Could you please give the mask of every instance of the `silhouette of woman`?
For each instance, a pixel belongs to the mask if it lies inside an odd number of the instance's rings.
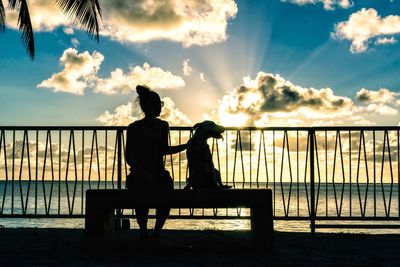
[[[187,145],[171,146],[168,145],[169,124],[159,118],[163,104],[158,94],[145,86],[137,85],[136,90],[139,96],[139,103],[141,108],[145,115],[143,119],[135,121],[128,126],[127,134],[126,153],[127,162],[130,167],[130,173],[127,177],[126,185],[129,190],[148,191],[150,196],[153,192],[155,198],[159,190],[173,190],[173,182],[169,172],[165,170],[163,160],[164,155],[177,153],[186,149]],[[148,215],[149,209],[143,208],[136,208],[135,210],[140,230],[140,235],[141,239],[146,239],[148,235],[147,226]],[[160,209],[156,210],[156,223],[153,235],[156,239],[160,236],[161,230],[169,214],[170,209]]]

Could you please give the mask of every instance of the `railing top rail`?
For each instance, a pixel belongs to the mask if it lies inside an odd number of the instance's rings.
[[[256,131],[254,130],[275,131],[362,131],[360,130],[369,131],[376,131],[393,130],[400,131],[400,126],[332,126],[310,127],[252,127],[254,126],[246,127],[237,127],[229,126],[224,128],[227,130],[249,130]],[[40,130],[38,131],[51,130],[60,130],[64,131],[71,130],[126,130],[128,126],[0,126],[0,130],[13,130],[20,131],[24,130],[31,131]],[[173,130],[191,130],[194,128],[191,126],[171,126],[170,129]]]

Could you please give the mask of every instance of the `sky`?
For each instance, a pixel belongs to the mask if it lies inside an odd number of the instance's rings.
[[[146,84],[160,94],[165,104],[161,117],[173,125],[187,126],[206,119],[214,120],[225,126],[307,126],[334,125],[399,125],[400,95],[399,77],[400,69],[400,0],[259,0],[204,0],[176,1],[172,0],[100,1],[103,16],[99,43],[91,39],[60,11],[53,1],[29,0],[30,12],[35,32],[36,55],[34,61],[30,60],[20,41],[16,14],[6,9],[6,31],[0,35],[0,125],[126,125],[142,116],[139,109],[135,89],[136,84]]]

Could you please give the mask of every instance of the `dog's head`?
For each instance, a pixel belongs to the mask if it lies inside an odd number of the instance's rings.
[[[193,126],[193,127],[196,131],[195,130],[195,135],[196,137],[201,139],[206,140],[211,137],[219,139],[223,138],[222,134],[225,130],[224,126],[217,125],[215,122],[206,120]]]

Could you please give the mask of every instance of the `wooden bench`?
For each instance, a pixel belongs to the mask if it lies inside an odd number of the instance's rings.
[[[253,238],[256,243],[264,247],[273,247],[272,191],[269,189],[239,189],[217,190],[174,190],[165,192],[132,192],[128,190],[103,189],[95,190],[91,189],[86,191],[86,201],[85,232],[86,236],[89,240],[106,241],[113,239],[115,230],[114,223],[114,217],[115,209],[130,209],[139,207],[156,208],[166,207],[173,208],[250,208],[251,218],[251,229]]]

